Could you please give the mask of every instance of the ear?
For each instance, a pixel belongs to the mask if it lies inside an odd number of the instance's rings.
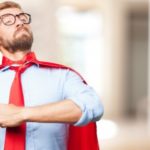
[[[2,38],[0,36],[0,45],[2,45]]]
[[[2,46],[2,37],[0,37],[0,50]]]

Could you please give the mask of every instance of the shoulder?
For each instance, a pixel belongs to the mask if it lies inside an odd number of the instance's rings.
[[[38,61],[37,64],[38,62],[39,66],[44,67],[45,69],[45,67],[50,69],[50,71],[54,71],[58,72],[58,71],[62,73],[65,73],[66,77],[71,76],[77,77],[83,80],[83,82],[85,82],[86,84],[86,82],[80,74],[79,72],[72,68],[64,65],[52,62]]]
[[[44,67],[52,68],[57,69],[62,69],[71,70],[75,72],[76,71],[72,68],[62,64],[51,62],[43,61],[39,61],[38,59],[37,63],[39,66]]]
[[[67,74],[70,74],[68,73],[75,75],[73,76],[77,76],[83,80],[83,82],[85,82],[86,83],[82,76],[81,76],[79,72],[70,67],[60,64],[52,62],[40,61],[38,59],[36,63],[41,67],[46,68],[51,68],[49,69],[54,71],[55,69],[56,72],[59,71],[63,72]]]

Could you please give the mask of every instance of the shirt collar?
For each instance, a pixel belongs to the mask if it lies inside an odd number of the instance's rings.
[[[0,72],[3,72],[9,70],[9,68],[12,66],[16,66],[14,65],[9,65],[11,66],[6,66],[0,69]],[[40,65],[36,63],[32,64],[36,66],[39,68],[40,68]]]
[[[21,64],[26,63],[24,64],[28,63],[33,62],[33,64],[37,66],[39,68],[40,67],[38,63],[36,63],[35,59],[36,61],[36,57],[34,53],[35,52],[29,52],[29,54],[28,52],[26,56],[25,54],[25,57],[20,61],[16,62],[12,61],[6,57],[4,55],[2,59],[2,64],[3,68],[2,66],[0,70],[2,72],[7,70],[12,66],[20,65]]]

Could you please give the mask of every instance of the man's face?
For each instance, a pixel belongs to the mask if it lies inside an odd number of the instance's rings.
[[[22,20],[18,17],[16,17],[16,20],[14,24],[10,25],[5,25],[0,18],[0,47],[4,47],[7,50],[11,52],[21,51],[30,50],[33,42],[33,37],[30,25],[28,24],[24,24],[23,22],[23,18]],[[9,8],[0,11],[0,16],[2,16],[6,14],[19,15],[21,13],[23,13],[23,11],[17,8]],[[9,22],[9,19],[8,21],[6,17],[6,21]]]

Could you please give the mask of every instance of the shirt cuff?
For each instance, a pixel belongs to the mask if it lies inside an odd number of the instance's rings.
[[[92,121],[93,116],[92,109],[91,111],[86,109],[86,104],[85,106],[83,102],[79,102],[81,101],[76,99],[78,98],[72,97],[68,98],[68,99],[73,101],[75,104],[79,106],[82,112],[82,114],[79,120],[72,125],[77,126],[83,126],[87,124],[91,121]]]

